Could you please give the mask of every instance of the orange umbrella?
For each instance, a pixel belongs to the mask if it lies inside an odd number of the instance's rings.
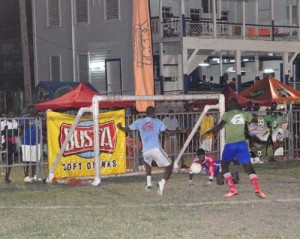
[[[281,103],[300,103],[300,92],[289,86],[281,82],[270,76],[268,76],[264,78],[264,79],[257,82],[253,85],[239,94],[240,95],[249,99],[262,100],[268,100],[271,105],[272,102]]]

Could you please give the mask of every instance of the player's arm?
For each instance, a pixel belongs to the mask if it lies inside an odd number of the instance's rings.
[[[162,132],[166,134],[166,135],[171,136],[175,135],[179,133],[185,133],[186,131],[186,129],[184,129],[178,130],[180,129],[174,130],[169,130],[167,129]]]
[[[121,123],[118,123],[117,126],[119,129],[123,131],[128,133],[132,131],[128,126],[123,127]]]
[[[202,141],[205,137],[206,135],[211,133],[216,134],[225,126],[226,122],[222,120],[217,124],[217,125],[203,133],[200,137],[200,141],[202,142]]]

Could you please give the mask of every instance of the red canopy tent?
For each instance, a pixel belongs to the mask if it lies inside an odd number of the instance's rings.
[[[237,94],[234,90],[227,86],[222,92],[223,93],[225,97],[225,102],[227,106],[229,100],[232,98],[236,98],[238,102],[242,107],[246,107],[249,101],[250,101],[254,104],[261,106],[266,106],[270,105],[270,104],[269,100],[263,99],[253,99],[247,98]]]
[[[100,94],[98,94],[82,83],[76,87],[72,90],[65,94],[57,98],[47,101],[35,104],[35,107],[36,111],[45,111],[49,109],[54,110],[58,110],[77,109],[83,107],[88,107],[92,105],[92,100],[93,96],[98,95]],[[130,107],[134,106],[134,102],[132,101],[112,102],[102,101],[104,102],[99,102],[99,108],[117,108]]]
[[[253,104],[256,104],[260,106],[266,106],[270,105],[269,100],[259,100],[251,99],[238,95],[234,90],[227,86],[226,86],[222,92],[220,93],[224,94],[225,98],[225,104],[228,105],[229,100],[232,98],[236,98],[238,102],[242,107],[246,107],[250,100]],[[206,99],[208,100],[197,100],[191,103],[190,102],[186,103],[188,104],[193,108],[197,108],[201,111],[204,109],[205,105],[213,105],[218,103],[218,100],[210,100]]]
[[[272,102],[281,103],[300,103],[300,92],[289,86],[277,80],[270,76],[264,78],[264,79],[257,82],[253,85],[240,93],[240,96],[247,97],[248,99],[255,100],[267,100],[269,106]]]

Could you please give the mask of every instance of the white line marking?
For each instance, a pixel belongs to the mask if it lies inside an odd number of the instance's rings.
[[[267,199],[250,200],[242,201],[229,201],[230,199],[227,201],[202,202],[196,203],[180,203],[176,204],[174,203],[167,203],[159,204],[161,203],[151,204],[143,204],[139,205],[133,204],[118,204],[118,207],[128,208],[147,207],[179,207],[177,206],[185,207],[200,206],[213,205],[242,204],[265,203],[270,203],[275,202],[283,203],[281,202],[287,203],[300,202],[300,198],[294,198],[292,199],[271,199],[273,200]],[[25,209],[23,210],[32,209],[48,210],[63,209],[98,209],[110,207],[115,205],[91,205],[75,206],[61,205],[57,205],[55,206],[0,206],[0,209]]]

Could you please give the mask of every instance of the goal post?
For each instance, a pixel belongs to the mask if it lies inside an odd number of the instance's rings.
[[[178,168],[178,164],[180,160],[192,139],[194,135],[195,135],[199,128],[203,119],[208,111],[212,109],[218,109],[220,114],[220,115],[224,113],[224,110],[220,111],[220,103],[216,105],[205,105],[204,109],[194,126],[188,137],[180,151],[176,158],[174,162],[174,168],[176,169]],[[220,149],[221,153],[223,151],[224,143],[224,138],[223,136],[224,132],[223,130],[219,133],[221,134],[220,145]]]
[[[110,102],[119,101],[180,101],[203,100],[218,100],[218,104],[209,106],[207,104],[205,108],[206,113],[210,109],[218,109],[221,116],[225,111],[225,98],[223,94],[194,94],[192,95],[165,95],[143,96],[133,96],[127,95],[119,96],[121,95],[98,96],[94,96],[92,101],[93,123],[93,133],[94,137],[99,134],[99,126],[98,122],[99,114],[99,102],[104,101],[112,101]],[[100,161],[98,156],[100,152],[99,147],[99,141],[94,139],[94,149],[95,171],[94,180],[92,184],[93,186],[97,186],[101,184],[100,165]],[[197,122],[180,152],[176,159],[176,163],[178,163],[183,153],[189,142],[195,133],[201,122],[205,114],[203,112]],[[224,146],[225,140],[224,130],[221,130],[220,135],[220,146],[222,151]]]

